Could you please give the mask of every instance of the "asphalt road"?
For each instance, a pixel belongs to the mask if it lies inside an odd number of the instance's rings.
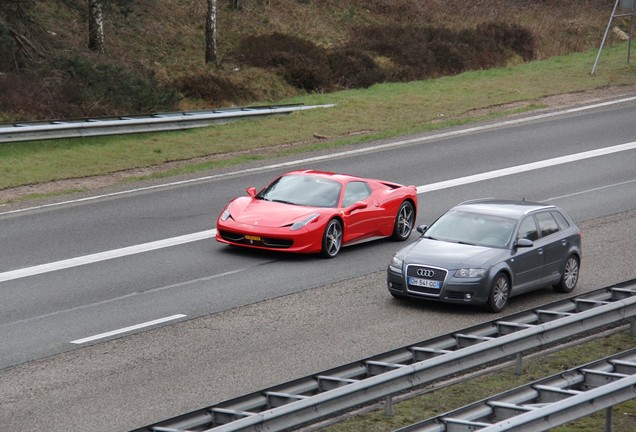
[[[421,186],[419,223],[426,223],[457,202],[474,197],[493,196],[555,202],[565,208],[584,229],[584,261],[578,293],[636,277],[633,260],[636,199],[635,107],[634,102],[512,123],[484,125],[433,136],[410,137],[399,143],[376,143],[371,150],[334,156],[314,155],[318,159],[217,175],[178,184],[79,201],[0,214],[0,230],[4,247],[0,248],[0,279],[3,301],[0,307],[0,388],[0,424],[14,430],[127,430],[284,381],[491,319],[492,315],[473,309],[393,301],[384,286],[384,269],[397,245],[387,240],[345,249],[336,259],[237,251],[206,238],[224,203],[250,185],[262,186],[277,174],[296,167],[341,171]],[[185,315],[149,331],[134,331],[78,344],[84,338],[178,314]],[[555,300],[557,296],[548,289],[513,300],[505,314]],[[200,234],[194,241],[182,236]],[[99,255],[109,251],[115,258]]]

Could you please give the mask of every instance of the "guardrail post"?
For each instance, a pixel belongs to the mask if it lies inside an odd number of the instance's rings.
[[[631,337],[635,337],[636,335],[636,318],[631,318],[630,321],[630,335]]]
[[[612,417],[613,407],[609,407],[607,408],[606,409],[606,417],[605,428],[605,432],[611,432],[612,430]]]
[[[391,417],[393,414],[393,400],[392,395],[388,395],[385,399],[385,415]]]
[[[515,375],[520,376],[522,373],[522,353],[520,352],[516,354],[515,371]]]

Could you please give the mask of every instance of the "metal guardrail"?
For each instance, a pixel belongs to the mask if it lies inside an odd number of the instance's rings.
[[[0,124],[0,143],[53,139],[151,132],[187,129],[208,126],[258,116],[281,114],[288,114],[292,112],[311,109],[333,107],[333,104],[307,106],[300,104],[261,106],[223,109],[204,111],[180,112],[114,117],[104,117],[62,120],[54,120]]]
[[[160,432],[201,431],[218,432],[241,431],[281,431],[325,418],[349,409],[405,391],[411,390],[488,363],[498,362],[516,355],[519,362],[521,354],[596,329],[636,318],[636,279],[475,326],[460,332],[452,333],[346,365],[224,402],[138,429],[133,432],[153,431]]]
[[[566,423],[595,413],[636,397],[636,349],[632,349],[539,380],[516,388],[486,399],[400,429],[395,432],[451,432],[462,431],[499,432],[503,431],[528,432],[546,431]]]

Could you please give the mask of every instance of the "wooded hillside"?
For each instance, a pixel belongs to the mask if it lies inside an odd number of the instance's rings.
[[[265,103],[308,92],[328,92],[370,86],[378,82],[428,79],[469,70],[497,67],[591,49],[598,48],[613,8],[614,0],[426,0],[217,0],[216,22],[218,55],[216,63],[205,63],[206,0],[103,0],[104,53],[89,50],[88,0],[18,0],[0,3],[0,122],[198,109]],[[612,23],[628,32],[629,21]],[[619,39],[614,32],[609,44]]]

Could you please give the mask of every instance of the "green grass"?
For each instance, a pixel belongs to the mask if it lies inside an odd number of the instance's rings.
[[[0,145],[0,189],[64,179],[98,175],[140,167],[159,165],[166,162],[214,156],[213,160],[201,161],[157,175],[163,176],[195,172],[278,155],[287,155],[310,150],[336,148],[363,141],[431,130],[507,114],[511,111],[479,117],[470,117],[470,110],[516,102],[526,103],[515,112],[529,111],[539,108],[538,100],[545,96],[636,83],[636,66],[627,63],[627,45],[604,50],[595,75],[590,74],[597,50],[497,69],[478,71],[432,80],[407,83],[386,83],[362,90],[353,90],[327,94],[313,94],[282,101],[278,103],[337,104],[334,108],[315,109],[279,116],[248,120],[193,130],[105,137],[65,139],[50,141],[12,143]],[[316,139],[313,134],[325,135],[329,140]],[[249,155],[236,155],[235,151],[251,151]],[[280,148],[279,144],[294,144]]]
[[[555,374],[633,348],[636,344],[634,338],[625,331],[599,340],[589,342],[532,359],[523,361],[522,375],[516,376],[513,366],[491,373],[446,387],[393,404],[393,416],[389,417],[385,414],[384,409],[353,417],[349,419],[321,429],[326,432],[384,432],[398,429],[419,421],[435,417],[460,407],[482,400],[500,393]],[[613,408],[613,432],[631,432],[636,430],[636,400],[632,400]],[[604,430],[605,420],[605,410],[590,416],[567,424],[552,430],[556,432],[594,432]]]

